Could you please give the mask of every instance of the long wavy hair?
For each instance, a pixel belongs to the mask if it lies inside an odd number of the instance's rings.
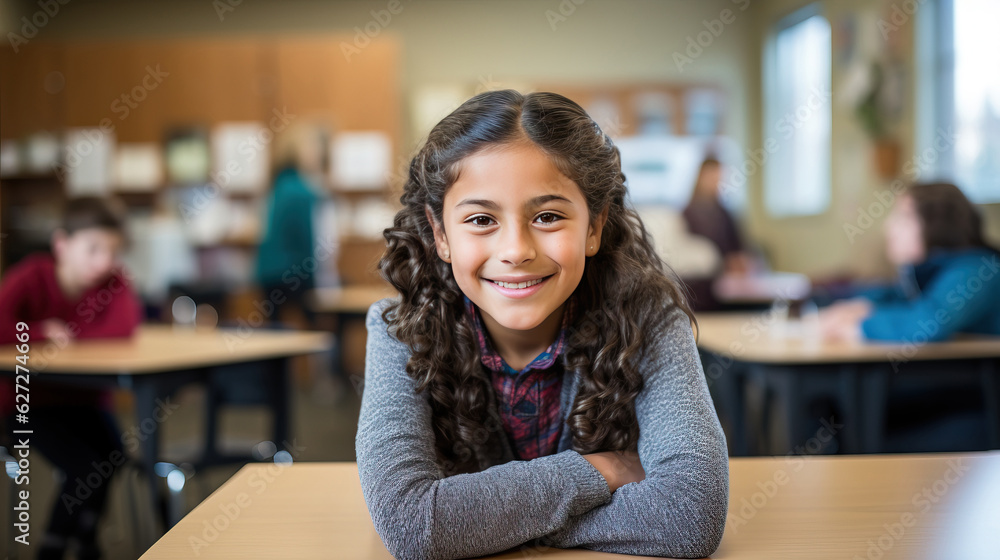
[[[983,235],[982,219],[976,206],[969,200],[958,186],[945,182],[930,182],[911,185],[903,192],[913,199],[917,213],[920,219],[923,239],[926,250],[957,250],[969,248],[985,248],[997,250],[987,243]]]
[[[598,252],[587,259],[582,280],[574,292],[579,307],[565,344],[564,365],[580,374],[580,386],[564,427],[572,431],[572,448],[580,453],[636,449],[639,435],[634,402],[644,386],[637,362],[649,337],[678,307],[694,322],[683,286],[654,250],[652,239],[635,210],[626,201],[626,188],[618,148],[578,104],[560,95],[546,92],[524,94],[511,90],[485,92],[471,98],[437,124],[410,163],[401,201],[403,207],[383,234],[388,245],[378,265],[381,274],[402,296],[382,312],[392,334],[412,350],[405,370],[429,398],[439,463],[447,473],[474,472],[495,464],[500,446],[495,438],[504,437],[489,377],[481,364],[475,329],[449,264],[438,257],[426,207],[438,224],[442,223],[444,198],[462,160],[482,150],[527,140],[543,151],[560,171],[578,185],[586,200],[592,225],[605,208],[609,209]]]

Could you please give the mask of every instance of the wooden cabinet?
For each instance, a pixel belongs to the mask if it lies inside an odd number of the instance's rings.
[[[286,112],[295,118],[320,118],[337,131],[382,131],[391,139],[394,154],[399,152],[401,97],[399,84],[401,47],[397,39],[387,35],[378,38],[347,59],[340,45],[354,41],[350,35],[326,35],[313,37],[256,37],[48,42],[34,41],[15,52],[10,45],[0,46],[0,139],[22,139],[42,129],[57,133],[69,127],[112,126],[117,142],[162,142],[170,129],[195,125],[209,129],[218,123],[238,121],[268,122],[275,112]],[[371,281],[371,265],[381,255],[382,240],[347,239],[342,244],[346,258],[340,259],[352,269],[342,275],[351,281]],[[5,187],[20,189],[23,182],[5,180]],[[358,196],[342,197],[350,204]],[[373,196],[387,196],[388,192],[377,192]],[[147,206],[154,198],[142,198]],[[254,249],[251,244],[238,250]]]
[[[56,131],[65,127],[98,126],[105,117],[114,124],[118,142],[161,142],[166,129],[180,125],[200,124],[207,126],[226,121],[267,121],[275,110],[285,108],[294,115],[327,117],[336,130],[378,130],[386,132],[398,148],[400,107],[398,43],[390,37],[377,39],[348,61],[339,45],[350,37],[328,36],[312,38],[261,38],[105,41],[54,43],[37,42],[22,46],[16,54],[9,45],[0,50],[0,138],[19,138],[41,129]]]
[[[63,117],[67,95],[65,88],[66,61],[64,47],[38,42],[33,42],[26,45],[20,45],[16,52],[9,44],[0,49],[0,138],[19,138],[41,130],[56,131],[64,125]]]

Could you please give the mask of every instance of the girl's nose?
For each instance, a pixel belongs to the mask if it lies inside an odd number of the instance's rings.
[[[498,256],[501,260],[512,265],[517,266],[524,262],[535,258],[535,254],[534,240],[530,232],[524,228],[518,227],[509,228],[501,237],[500,242],[501,244]]]

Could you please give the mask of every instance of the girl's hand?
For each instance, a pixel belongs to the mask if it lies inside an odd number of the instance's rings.
[[[640,462],[638,453],[631,451],[610,451],[583,455],[604,477],[612,493],[625,484],[645,480],[645,472]]]

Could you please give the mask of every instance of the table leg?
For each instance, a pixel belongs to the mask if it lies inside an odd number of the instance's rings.
[[[981,381],[984,391],[984,400],[987,422],[987,427],[990,449],[1000,449],[1000,378],[996,365],[996,360],[987,358],[981,361],[980,368]]]
[[[347,361],[344,342],[346,331],[346,323],[348,316],[342,313],[337,313],[335,317],[336,322],[335,339],[335,363],[338,370],[336,374],[347,380],[350,374],[347,370]]]
[[[802,400],[801,382],[800,377],[792,368],[771,365],[763,367],[766,387],[769,394],[773,391],[779,402],[785,439],[786,449],[781,450],[779,454],[783,454],[794,451],[795,447],[805,443],[804,428],[807,423],[804,404]],[[776,453],[773,444],[769,441],[767,452]],[[770,441],[770,429],[765,437]],[[762,413],[770,414],[766,407]],[[765,426],[769,426],[769,422],[765,422]]]
[[[885,364],[874,364],[867,368],[861,378],[859,397],[859,419],[862,430],[861,451],[865,453],[884,453],[885,439],[886,414],[889,386],[889,374]]]
[[[772,401],[767,382],[766,366],[751,363],[746,365],[743,375],[743,404],[748,424],[746,433],[748,447],[752,455],[757,456],[766,455],[770,452],[771,441],[770,437],[771,421],[769,413]],[[751,395],[758,399],[756,407],[752,406]]]
[[[134,376],[132,380],[134,384],[136,418],[141,455],[139,459],[139,463],[147,480],[151,508],[167,530],[171,526],[166,513],[166,504],[159,490],[157,478],[153,467],[159,455],[159,423],[154,415],[156,407],[156,400],[159,396],[157,384],[153,381],[152,376]],[[156,538],[152,537],[149,544],[155,543]]]
[[[732,360],[727,367],[718,355],[707,351],[702,353],[702,362],[710,392],[715,402],[721,420],[728,429],[727,434],[732,456],[746,456],[748,452],[747,434],[748,428],[742,387],[743,383],[742,375],[736,371],[741,366]]]
[[[839,402],[844,418],[844,428],[839,439],[845,453],[858,453],[862,449],[861,434],[867,425],[862,419],[863,413],[861,412],[863,400],[859,388],[859,372],[856,364],[842,364],[839,369]]]
[[[290,358],[280,358],[270,361],[269,366],[271,373],[271,389],[273,417],[273,436],[275,445],[280,448],[285,445],[289,437],[289,391],[288,386],[290,377],[288,373],[290,362]]]

